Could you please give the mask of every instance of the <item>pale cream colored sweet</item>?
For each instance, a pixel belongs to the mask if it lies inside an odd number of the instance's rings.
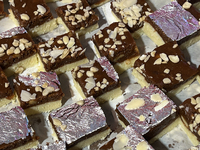
[[[17,148],[12,149],[14,150],[24,150],[36,147],[39,143],[38,140],[33,140],[35,141],[32,141],[24,145]]]
[[[10,99],[4,98],[0,99],[0,107],[1,107],[10,103],[14,102],[16,99],[14,95],[12,99]]]
[[[105,1],[100,2],[102,3],[96,4],[91,5],[91,8],[95,8],[100,6],[110,1],[111,0],[103,0]]]

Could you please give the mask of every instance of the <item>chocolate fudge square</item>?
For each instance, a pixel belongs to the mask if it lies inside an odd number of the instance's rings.
[[[139,83],[142,87],[147,86],[150,84],[153,84],[164,91],[164,92],[168,92],[168,94],[173,94],[178,93],[192,83],[195,79],[199,71],[194,65],[190,64],[190,62],[185,59],[177,43],[175,42],[170,42],[168,43],[156,48],[151,52],[144,54],[138,59],[135,62],[133,71],[133,75],[137,78]]]
[[[24,109],[26,114],[28,115],[39,114],[37,113],[47,112],[57,108],[61,106],[61,102],[64,95],[60,87],[60,83],[56,74],[57,73],[51,72],[34,72],[33,74],[27,75],[20,74],[13,80],[14,84],[15,91],[17,96],[17,100],[19,101],[20,106]]]
[[[111,2],[111,7],[112,11],[118,20],[120,20],[125,24],[126,24],[127,29],[131,32],[133,37],[135,38],[139,38],[143,33],[142,29],[144,24],[144,21],[147,16],[153,12],[147,3],[146,0],[136,0],[132,1],[128,0],[114,0],[112,1]]]
[[[110,140],[104,144],[104,145],[99,148],[99,150],[112,150],[121,149],[139,150],[154,150],[154,148],[144,139],[142,135],[137,132],[133,127],[129,125],[130,126],[128,126],[118,134],[117,134],[115,138]]]
[[[81,149],[101,139],[104,139],[111,131],[106,122],[106,119],[104,113],[96,100],[92,97],[89,97],[85,99],[77,102],[73,104],[65,106],[61,108],[50,113],[49,118],[49,119],[56,134],[55,134],[59,140],[64,140],[67,144],[67,148],[72,150]]]
[[[184,9],[178,2],[174,1],[164,6],[150,15],[145,19],[145,24],[143,29],[146,35],[154,42],[159,46],[160,46],[170,41],[175,41],[184,48],[188,47],[199,40],[200,39],[199,34],[200,36],[200,26],[199,24],[200,12],[196,11],[193,7],[190,9]],[[194,9],[193,11],[187,11],[191,9]]]
[[[74,68],[79,65],[84,64],[88,62],[88,60],[85,55],[85,48],[84,50],[79,40],[74,32],[68,32],[68,33],[58,36],[49,40],[45,42],[38,44],[37,49],[38,47],[38,52],[40,57],[40,61],[42,62],[44,70],[47,71],[55,71],[57,74],[64,73],[67,71],[71,71]]]
[[[33,36],[37,36],[43,34],[44,34],[56,28],[57,26],[56,19],[54,19],[50,11],[50,9],[44,1],[45,0],[36,0],[32,1],[28,0],[10,0],[9,3],[10,5],[9,14],[10,12],[9,17],[14,21],[16,25],[23,27]]]
[[[98,23],[97,23],[99,19],[86,0],[80,0],[79,2],[75,3],[68,4],[57,8],[56,11],[58,16],[58,23],[63,25],[66,29],[68,31],[72,30],[77,32],[80,35],[78,36],[83,35],[94,30],[98,28]]]
[[[124,126],[130,125],[134,127],[135,130],[139,133],[144,136],[145,139],[149,141],[153,138],[154,138],[153,142],[154,141],[160,137],[165,133],[168,132],[163,130],[164,129],[168,130],[166,127],[176,119],[177,115],[177,107],[172,100],[167,97],[160,89],[152,85],[148,87],[142,88],[130,97],[124,101],[119,104],[116,109],[120,123]],[[157,136],[156,139],[153,137]],[[163,131],[163,133],[160,132]]]
[[[93,41],[95,45],[97,57],[99,57],[106,56],[107,58],[111,63],[114,67],[116,71],[119,75],[125,71],[131,67],[132,67],[135,61],[139,56],[139,51],[133,38],[123,23],[119,22],[115,22],[96,33],[93,37]]]
[[[4,71],[7,76],[10,76],[14,74],[14,73],[18,73],[19,68],[21,68],[25,69],[31,67],[32,67],[37,64],[36,46],[35,45],[31,37],[26,31],[24,28],[20,27],[17,27],[13,28],[0,34],[0,66]]]
[[[37,140],[37,138],[29,122],[27,117],[24,112],[24,111],[21,107],[17,106],[17,107],[11,109],[0,113],[0,149],[4,150],[7,149],[23,150],[31,148],[38,145],[39,144]]]
[[[118,75],[106,57],[102,57],[95,60],[93,60],[88,63],[77,67],[73,70],[72,69],[72,74],[74,81],[74,85],[82,97],[82,98],[86,98],[87,97],[92,96],[97,99],[98,103],[103,103],[119,96],[122,94],[120,83]]]

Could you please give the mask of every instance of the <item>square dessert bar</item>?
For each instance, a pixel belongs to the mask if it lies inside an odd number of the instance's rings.
[[[66,142],[67,144],[67,148],[69,148],[73,150],[80,149],[81,149],[97,141],[106,137],[111,131],[106,122],[106,119],[104,113],[99,105],[96,100],[92,97],[89,97],[85,99],[78,102],[61,108],[50,113],[49,118],[54,130],[57,136],[56,138],[57,138]]]
[[[57,20],[58,20],[58,23],[63,25],[66,29],[67,31],[71,30],[76,31],[79,35],[79,36],[87,33],[92,31],[93,30],[98,28],[98,23],[97,23],[99,19],[97,15],[95,15],[95,13],[91,8],[87,1],[85,0],[80,0],[79,2],[75,3],[68,4],[57,8],[56,11],[58,16],[59,16]]]
[[[153,51],[146,54],[143,54],[140,58],[135,61],[133,72],[132,74],[137,78],[139,83],[142,87],[147,86],[150,84],[154,84],[165,92],[170,92],[170,94],[173,94],[178,93],[183,89],[193,82],[199,72],[199,71],[195,66],[190,64],[190,62],[185,59],[181,51],[176,42],[170,42],[154,49]]]
[[[111,7],[112,11],[118,20],[121,20],[126,26],[131,33],[134,38],[139,38],[141,34],[143,34],[142,30],[143,24],[144,26],[144,21],[147,15],[148,16],[152,12],[146,1],[147,0],[113,0],[111,3]]]
[[[17,25],[25,28],[32,36],[36,36],[47,33],[48,32],[56,28],[57,26],[56,19],[53,19],[53,17],[50,11],[50,9],[43,0],[36,0],[32,1],[28,0],[10,0],[9,3],[10,3],[9,16],[15,23]]]
[[[26,115],[31,115],[40,113],[53,110],[61,106],[61,102],[64,95],[60,87],[60,83],[56,74],[57,73],[49,72],[34,72],[33,74],[27,75],[20,74],[13,80],[14,84],[15,91],[17,96],[17,100],[18,100],[20,105],[25,111]]]
[[[112,65],[114,65],[115,70],[120,74],[131,67],[132,67],[135,61],[139,56],[139,51],[133,38],[130,33],[127,29],[124,24],[119,22],[114,22],[116,23],[112,23],[112,24],[96,33],[93,37],[93,41],[95,45],[97,57],[106,56],[109,61],[110,61]]]
[[[142,88],[133,95],[124,101],[119,104],[116,109],[120,123],[124,126],[130,125],[134,127],[135,130],[139,133],[143,135],[146,140],[150,140],[150,139],[154,141],[160,137],[167,132],[168,132],[166,127],[176,119],[177,115],[177,107],[172,100],[167,97],[160,89],[152,85],[148,87]]]
[[[106,57],[101,57],[96,60],[92,61],[91,61],[87,64],[82,65],[77,67],[73,70],[72,71],[72,75],[74,80],[74,84],[76,88],[80,94],[83,98],[91,96],[95,96],[93,97],[96,98],[99,103],[103,103],[119,96],[122,94],[120,83],[118,75]]]
[[[71,71],[74,68],[79,65],[84,64],[88,62],[88,60],[85,55],[85,49],[83,49],[81,44],[79,40],[76,36],[74,32],[68,32],[68,33],[58,36],[55,38],[53,38],[45,42],[38,44],[37,49],[38,47],[38,51],[40,58],[41,63],[42,61],[43,67],[46,71],[54,71],[58,74],[63,73],[67,71]]]
[[[13,28],[0,34],[0,66],[4,71],[7,76],[10,76],[14,74],[14,73],[18,73],[19,69],[21,68],[25,69],[26,68],[32,67],[37,64],[36,46],[35,45],[32,39],[25,29],[21,27],[16,27],[14,28]]]
[[[111,0],[87,0],[87,1],[91,7],[92,8],[98,7],[110,1]]]
[[[4,10],[4,4],[3,0],[0,0],[0,19],[6,16],[6,14]]]
[[[199,25],[200,12],[193,10],[196,12],[194,13],[193,14],[191,10],[189,13],[188,9],[184,9],[178,2],[175,1],[168,4],[156,11],[150,15],[145,19],[145,24],[143,29],[146,35],[150,38],[159,46],[170,41],[175,41],[184,48],[188,47],[199,40],[200,39],[199,34],[200,36],[200,23]],[[195,8],[191,7],[191,9]]]
[[[123,150],[121,149],[126,150],[154,150],[154,148],[150,145],[148,143],[143,137],[143,136],[136,131],[132,126],[128,126],[118,134],[117,135],[115,138],[107,142],[102,146],[98,149],[101,150]]]
[[[21,107],[17,106],[18,107],[13,108],[10,110],[3,112],[0,113],[0,149],[5,150],[11,149],[20,150],[24,150],[26,149],[34,147],[32,146],[37,146],[38,143],[37,138],[25,114],[23,109]]]

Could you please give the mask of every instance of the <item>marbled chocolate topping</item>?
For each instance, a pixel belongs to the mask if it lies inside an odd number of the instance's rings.
[[[83,105],[78,105],[77,103],[71,104],[73,105],[66,106],[50,113],[50,117],[52,120],[55,127],[55,129],[59,138],[68,143],[66,144],[70,144],[78,140],[83,137],[96,131],[101,128],[105,127],[107,125],[105,116],[101,108],[97,102],[93,97],[89,97],[83,101]]]
[[[15,107],[10,110],[5,112],[1,112],[0,115],[0,145],[3,144],[8,144],[13,142],[17,140],[24,139],[28,136],[33,134],[33,132],[29,126],[29,122],[22,108],[20,107]]]
[[[27,32],[23,27],[15,27],[11,29],[1,33],[0,36],[0,38],[9,38],[14,36],[18,34],[28,33]]]
[[[191,35],[200,29],[199,21],[189,12],[187,11],[180,5],[176,2],[171,2],[170,4],[166,5],[148,16],[154,21],[156,25],[160,27],[165,34],[174,41],[178,41],[190,35]]]

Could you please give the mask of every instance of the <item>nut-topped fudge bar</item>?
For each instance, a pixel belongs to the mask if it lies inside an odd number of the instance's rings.
[[[179,107],[180,111],[179,109],[180,116],[182,121],[185,126],[184,130],[187,134],[190,139],[195,146],[199,144],[200,140],[200,107],[200,94],[198,94],[184,101]]]
[[[49,118],[50,121],[53,128],[55,132],[54,137],[64,141],[67,143],[67,148],[74,150],[79,149],[81,149],[97,141],[105,138],[111,131],[106,122],[106,119],[104,113],[96,100],[92,97],[89,97],[85,99],[77,102],[73,104],[63,107],[50,113]]]
[[[154,150],[154,148],[144,139],[142,135],[137,132],[133,127],[129,125],[130,126],[128,126],[118,134],[117,134],[115,138],[110,140],[104,144],[104,145],[99,148],[99,150],[122,150],[120,149],[129,150]]]
[[[87,0],[87,1],[91,7],[92,8],[98,7],[110,1],[111,0]]]
[[[162,130],[164,129],[169,130],[166,127],[176,119],[177,115],[177,107],[172,100],[167,97],[160,89],[152,85],[148,87],[142,88],[130,97],[124,101],[119,104],[116,109],[120,123],[124,126],[130,125],[134,127],[136,131],[143,135],[146,140],[152,140],[154,141],[160,137],[168,131],[166,131]]]
[[[79,65],[84,64],[88,62],[88,60],[85,55],[85,48],[84,50],[79,40],[74,32],[68,32],[68,33],[58,36],[47,41],[42,43],[38,44],[37,49],[38,47],[38,51],[40,58],[41,63],[42,61],[43,67],[46,71],[54,71],[58,74],[63,73],[67,71],[71,71],[74,68]]]
[[[23,74],[19,74],[14,80],[14,86],[17,97],[17,101],[18,100],[20,105],[25,111],[26,115],[31,115],[40,113],[53,110],[54,109],[61,107],[61,102],[64,95],[61,89],[60,84],[60,83],[56,74],[57,73],[51,72],[35,72],[29,75]]]
[[[31,37],[26,31],[24,28],[20,27],[16,27],[14,28],[13,28],[0,34],[0,66],[4,71],[7,76],[10,76],[14,74],[14,73],[18,73],[18,71],[20,68],[25,69],[31,67],[32,67],[37,64],[38,61],[37,60],[36,47]]]
[[[195,66],[190,64],[190,62],[185,59],[177,43],[175,42],[170,42],[156,48],[151,52],[144,54],[138,59],[135,62],[133,71],[133,75],[137,78],[139,83],[142,87],[147,86],[150,84],[154,84],[165,92],[168,92],[172,94],[178,93],[183,89],[185,88],[193,82],[200,70],[195,67]]]
[[[143,33],[142,29],[143,27],[145,18],[152,12],[146,1],[147,0],[131,0],[133,1],[127,0],[113,0],[111,3],[111,7],[112,11],[118,20],[121,20],[126,26],[131,33],[134,38],[139,38]]]
[[[78,36],[83,35],[94,30],[98,28],[98,23],[97,23],[99,19],[86,0],[80,0],[79,2],[75,3],[68,4],[57,8],[56,11],[58,16],[59,16],[57,20],[59,24],[61,24],[65,27],[67,31],[71,30],[75,31],[80,35]]]
[[[37,138],[29,122],[27,117],[24,112],[24,110],[20,107],[18,106],[16,107],[4,112],[0,112],[0,149],[3,150],[13,149],[16,150],[28,149],[38,145],[39,144],[37,140]]]
[[[122,93],[118,74],[116,72],[113,67],[107,59],[106,57],[101,57],[96,60],[92,60],[87,64],[82,65],[77,67],[73,70],[72,71],[72,75],[74,80],[74,84],[76,88],[80,94],[83,98],[91,96],[95,96],[93,97],[96,98],[99,103],[103,103],[110,100],[115,98],[121,95]]]
[[[6,16],[6,14],[4,10],[4,4],[3,0],[0,0],[0,19]]]
[[[156,45],[160,46],[170,41],[175,41],[184,48],[188,47],[199,40],[200,39],[199,34],[200,36],[200,23],[199,25],[200,12],[194,10],[195,12],[196,13],[189,12],[188,9],[184,9],[178,2],[174,1],[164,6],[147,17],[146,16],[144,27],[143,29],[146,35],[150,38],[156,43]],[[191,9],[194,9],[192,6]]]
[[[10,3],[9,16],[15,23],[17,25],[25,28],[32,36],[36,36],[47,33],[48,32],[56,28],[57,26],[56,19],[54,19],[50,11],[50,9],[44,1],[45,0],[36,0],[32,1],[28,0],[10,0],[9,3]]]
[[[99,57],[106,56],[107,58],[111,63],[114,67],[116,71],[120,74],[131,67],[132,67],[135,61],[139,56],[139,51],[133,38],[123,23],[119,22],[114,22],[116,23],[112,23],[112,24],[96,33],[93,37],[93,41],[95,45],[97,57]]]

